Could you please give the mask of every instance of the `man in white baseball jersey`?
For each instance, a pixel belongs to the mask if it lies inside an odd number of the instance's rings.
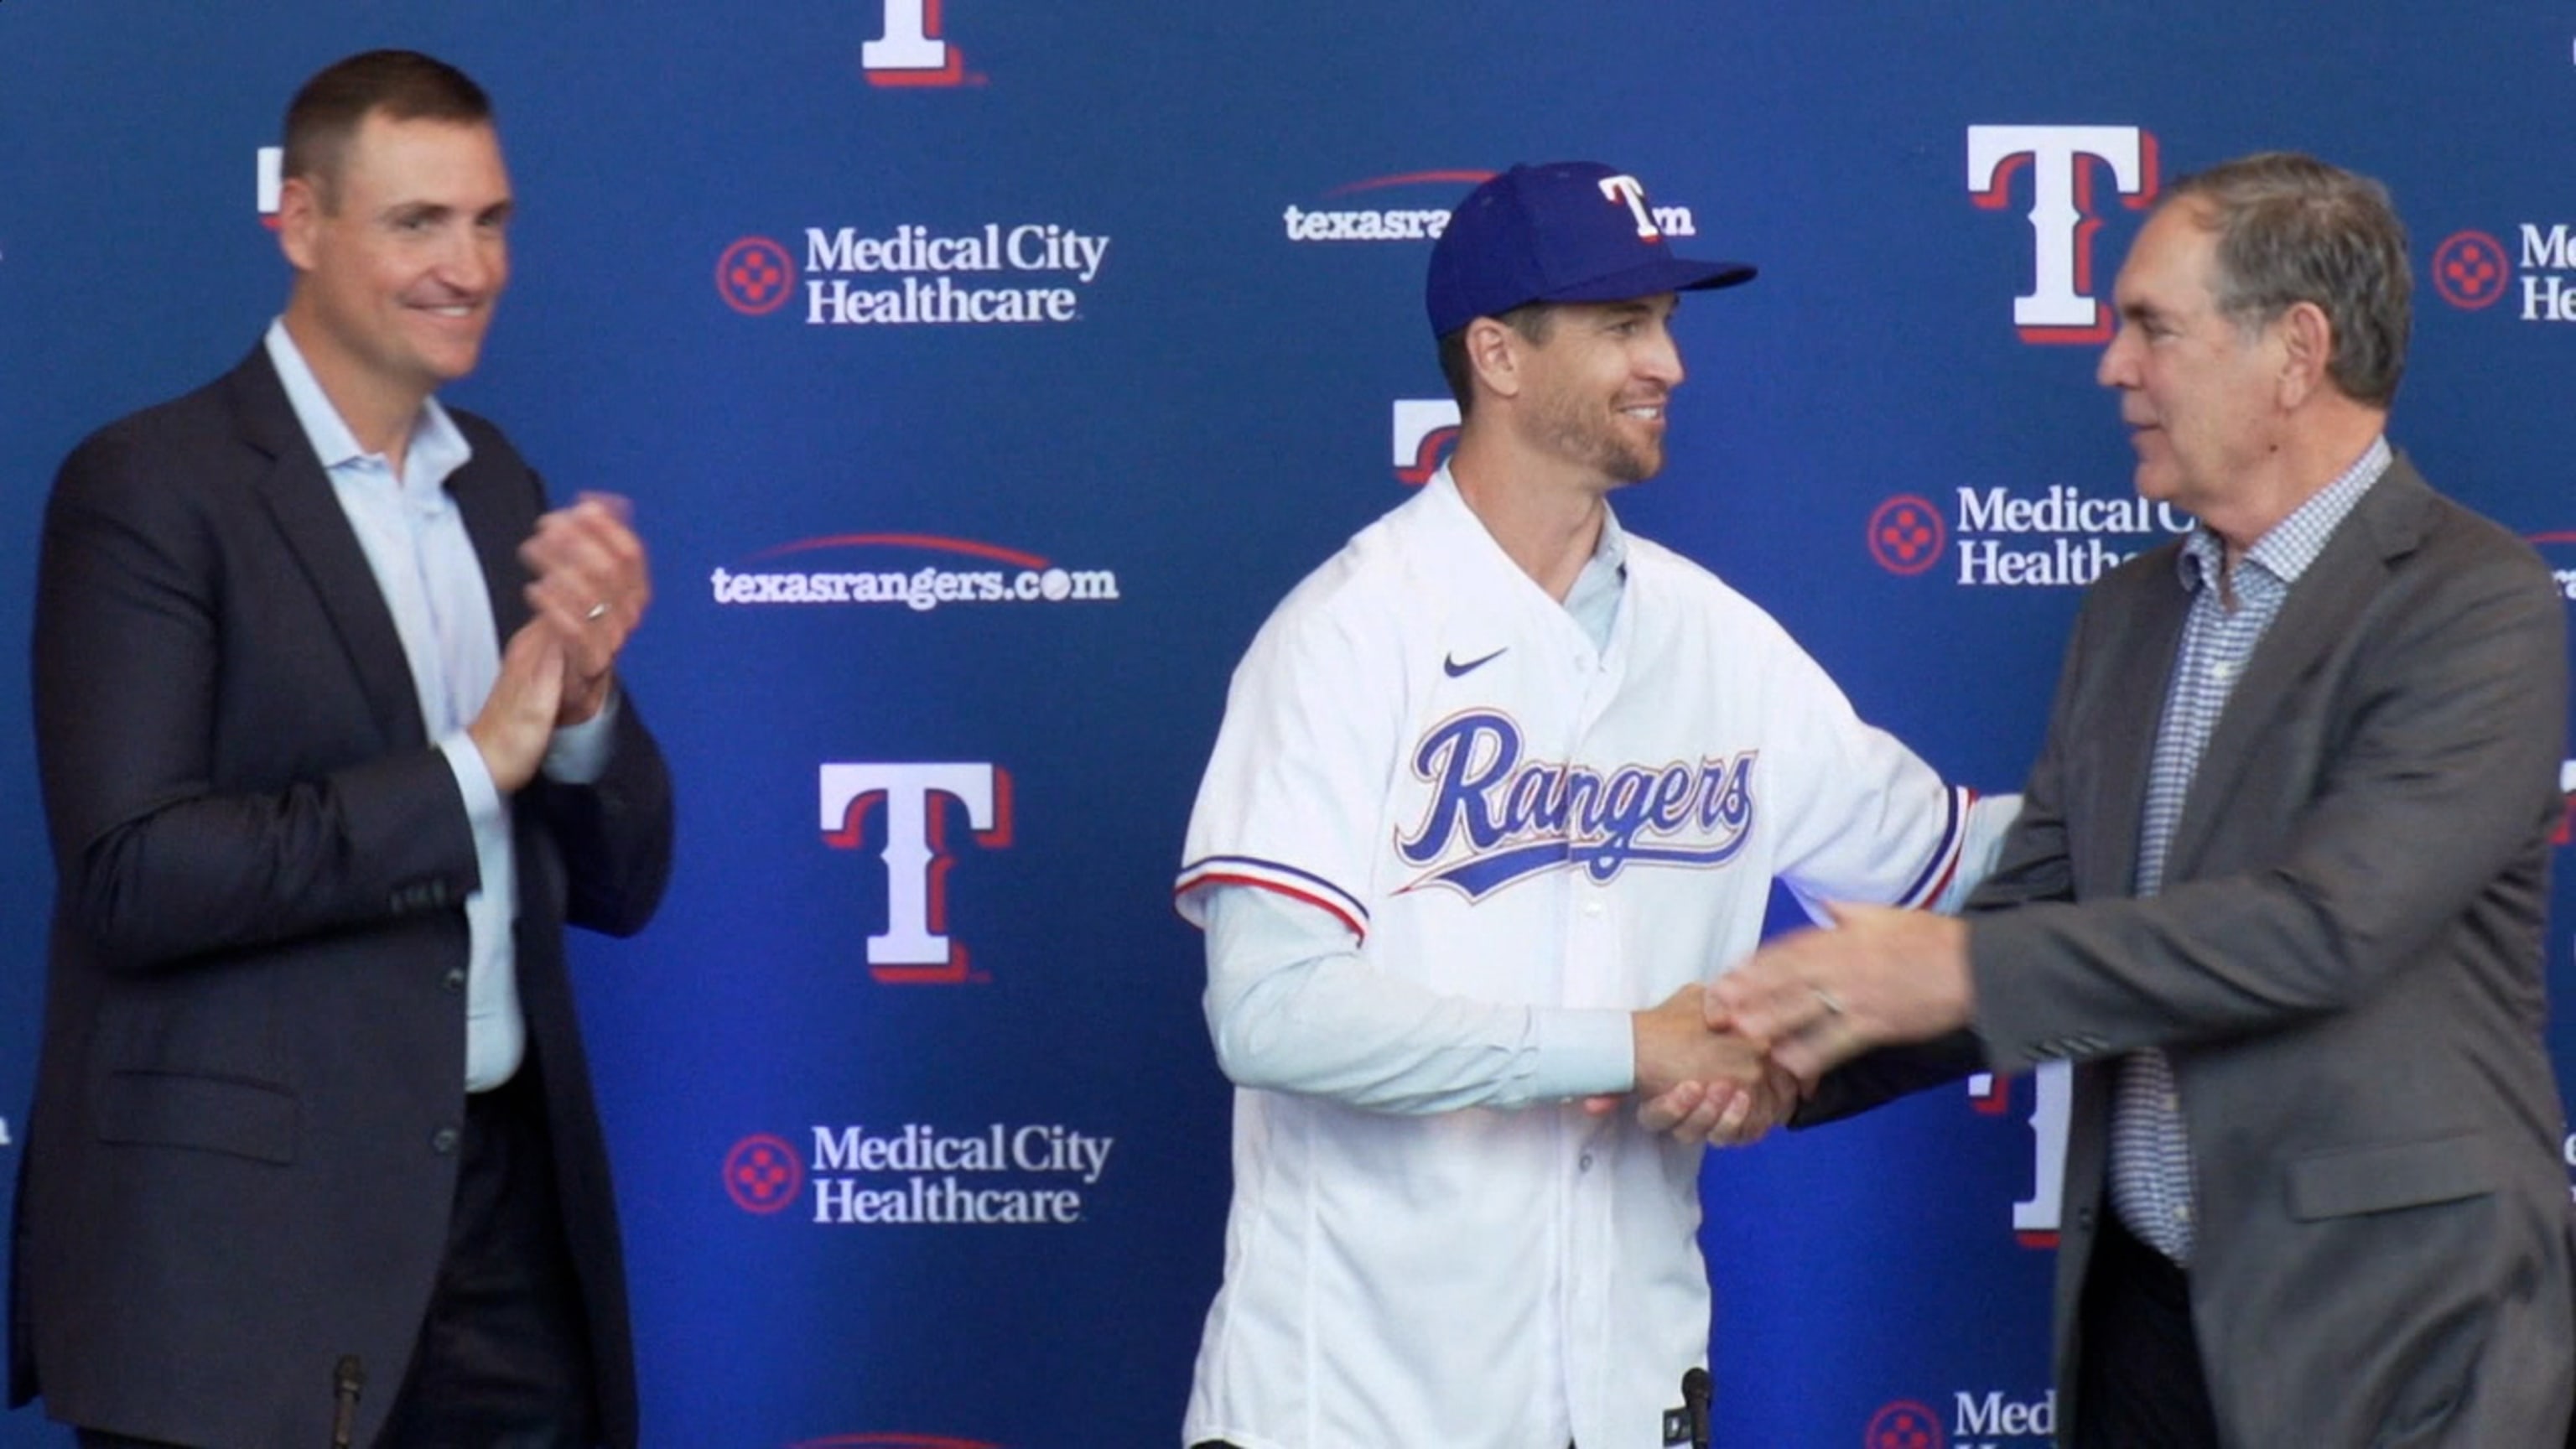
[[[1264,1449],[1641,1449],[1691,1441],[1684,1373],[1704,1367],[1710,1316],[1695,1183],[1703,1144],[1756,1137],[1790,1105],[1748,1046],[1704,1027],[1699,983],[1755,944],[1775,876],[1804,898],[1930,904],[1958,895],[2012,810],[1947,787],[1897,740],[1860,722],[1833,683],[1769,617],[1699,567],[1618,527],[1606,495],[1659,471],[1667,400],[1684,375],[1669,325],[1680,292],[1740,284],[1753,268],[1673,257],[1634,178],[1578,163],[1511,169],[1468,195],[1433,250],[1428,312],[1464,422],[1449,466],[1290,593],[1240,665],[1189,831],[1177,904],[1208,936],[1210,1031],[1237,1093],[1225,1282],[1208,1316],[1182,1442]]]

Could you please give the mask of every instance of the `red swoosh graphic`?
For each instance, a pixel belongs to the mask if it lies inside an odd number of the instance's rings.
[[[1013,564],[1030,569],[1045,569],[1049,564],[1045,558],[1021,551],[976,541],[917,534],[848,534],[802,540],[776,546],[750,556],[758,560],[786,554],[829,548],[864,546],[890,546],[922,548],[967,554]]]
[[[1326,196],[1337,196],[1363,191],[1434,182],[1453,182],[1474,185],[1491,179],[1497,173],[1487,170],[1430,170],[1380,177],[1346,184],[1327,191]]]

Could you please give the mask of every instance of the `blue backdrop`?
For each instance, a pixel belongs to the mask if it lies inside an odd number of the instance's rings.
[[[1198,942],[1167,905],[1181,831],[1234,659],[1284,589],[1405,491],[1443,397],[1419,302],[1429,228],[1476,176],[1517,159],[1604,158],[1646,179],[1682,251],[1759,261],[1757,285],[1689,303],[1666,474],[1619,500],[1628,524],[1710,565],[1775,612],[1879,720],[1963,781],[2011,789],[2032,756],[2077,582],[2164,532],[2124,513],[2130,452],[2094,373],[2098,304],[2150,197],[2171,177],[2253,148],[2306,148],[2389,181],[2416,235],[2418,338],[2393,432],[2437,484],[2530,537],[2576,580],[2576,504],[2562,428],[2576,313],[2576,19],[2538,0],[2247,5],[2238,0],[1745,3],[1604,0],[1475,7],[1407,0],[1232,4],[841,0],[535,7],[492,0],[272,0],[260,6],[4,0],[0,28],[0,639],[26,638],[37,517],[54,465],[85,431],[227,368],[281,304],[287,274],[259,212],[283,100],[320,64],[383,43],[439,53],[493,91],[520,200],[513,285],[481,371],[452,396],[502,422],[560,492],[607,487],[635,498],[660,591],[627,673],[663,735],[682,793],[682,857],[662,919],[635,943],[582,943],[580,985],[627,1216],[650,1441],[679,1446],[1086,1446],[1172,1443],[1221,1242],[1228,1102],[1198,1019]],[[1919,1098],[1857,1123],[1711,1160],[1704,1174],[1721,1444],[1951,1449],[2043,1443],[2052,1126],[2035,1083]],[[48,889],[23,680],[0,668],[0,1161],[13,1168],[32,1071]],[[31,1413],[0,1420],[0,1447],[68,1442]],[[2552,970],[2570,985],[2564,886]]]

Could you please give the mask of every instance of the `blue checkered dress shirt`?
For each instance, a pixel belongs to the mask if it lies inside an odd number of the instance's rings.
[[[2180,810],[2209,738],[2241,675],[2293,587],[2358,501],[2388,468],[2392,453],[2380,437],[2344,473],[2252,544],[2233,571],[2234,607],[2229,608],[2218,585],[2224,570],[2223,543],[2203,526],[2186,537],[2177,561],[2181,584],[2193,596],[2157,736],[2140,833],[2135,895],[2155,896],[2162,887],[2166,856]],[[2110,1170],[2112,1203],[2130,1232],[2180,1265],[2188,1266],[2193,1245],[2195,1195],[2192,1164],[2171,1063],[2162,1049],[2145,1048],[2116,1064]]]

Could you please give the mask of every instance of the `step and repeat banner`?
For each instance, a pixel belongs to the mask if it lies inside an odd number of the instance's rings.
[[[448,395],[500,422],[556,488],[628,494],[652,551],[657,596],[626,673],[671,755],[683,819],[677,876],[658,922],[634,942],[578,942],[579,983],[628,1232],[648,1439],[657,1445],[997,1449],[1172,1444],[1222,1246],[1229,1100],[1199,1017],[1200,941],[1168,904],[1184,822],[1235,659],[1286,588],[1424,478],[1454,428],[1420,306],[1429,243],[1470,184],[1513,160],[1600,158],[1641,176],[1680,252],[1759,262],[1757,284],[1688,301],[1666,472],[1617,500],[1628,526],[1709,565],[1775,613],[1878,720],[1962,782],[2013,789],[2034,753],[2063,635],[2084,583],[2187,523],[2134,500],[2115,400],[2094,382],[2111,279],[2150,202],[2177,176],[2250,149],[2303,148],[2388,181],[2414,234],[2417,342],[2392,432],[2435,483],[2535,542],[2576,596],[2576,469],[2565,426],[2576,348],[2576,13],[2528,0],[2320,7],[2211,0],[1434,3],[1410,0],[1230,4],[847,0],[528,6],[489,0],[273,0],[260,6],[9,0],[0,4],[0,820],[0,1164],[15,1170],[33,1068],[48,890],[23,666],[38,519],[53,468],[90,428],[213,377],[250,349],[287,287],[272,231],[278,113],[306,74],[359,48],[407,45],[458,63],[493,92],[518,198],[513,280],[479,372]],[[2064,1080],[2047,1074],[1925,1094],[1860,1121],[1708,1159],[1703,1175],[1719,1443],[1797,1449],[1996,1449],[2047,1442],[2046,1316]],[[0,1419],[0,1446],[67,1444],[32,1411]],[[2552,973],[2576,989],[2563,883]]]

